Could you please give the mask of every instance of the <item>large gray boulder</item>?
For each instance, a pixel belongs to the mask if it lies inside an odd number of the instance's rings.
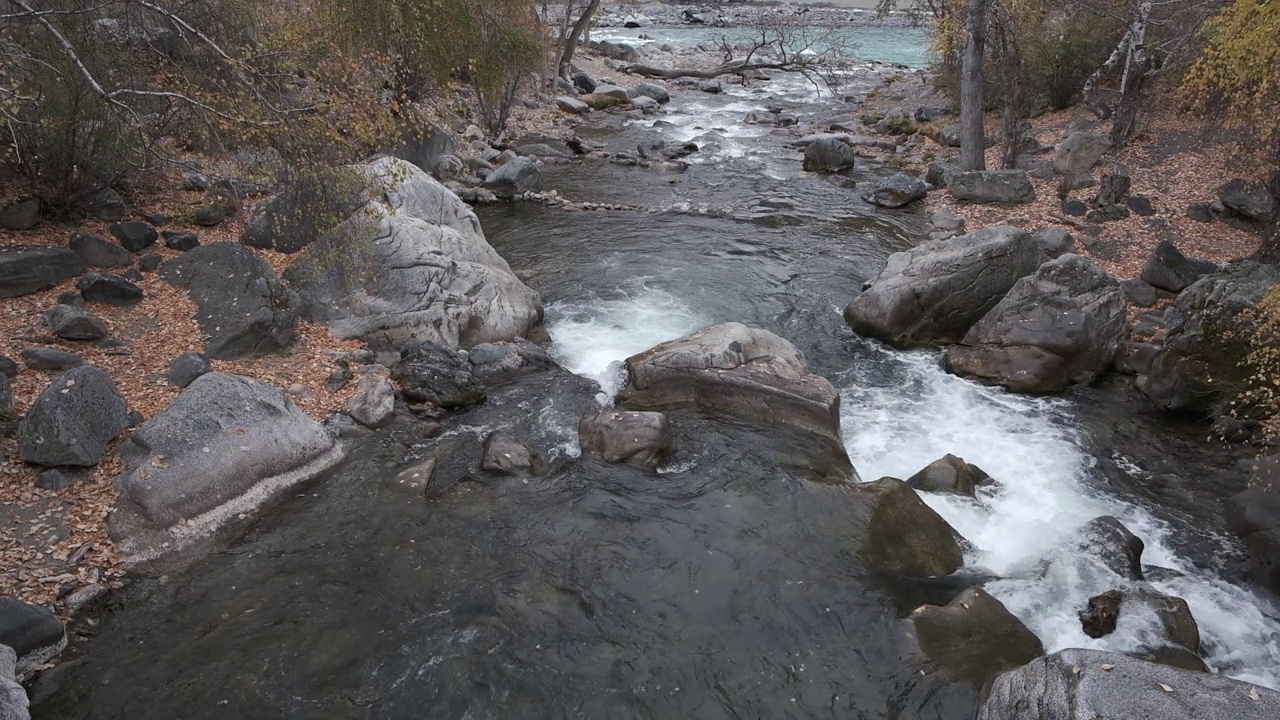
[[[988,380],[1019,392],[1038,393],[1058,392],[1075,383],[1090,384],[1113,363],[1127,332],[1125,296],[1118,283],[1088,259],[1070,253],[1044,264],[1032,275],[1022,278],[992,310],[968,331],[960,345],[949,347],[945,362],[951,371]]]
[[[963,565],[963,556],[956,531],[935,511],[923,502],[915,491],[903,481],[895,478],[883,478],[875,482],[859,485],[858,489],[866,498],[869,510],[866,530],[857,553],[872,570],[880,574],[894,576],[927,577],[950,575]]]
[[[997,676],[978,714],[978,720],[1182,720],[1271,720],[1280,716],[1280,693],[1219,675],[1181,670],[1127,656],[1094,650],[1068,649],[1034,660],[1025,665]]]
[[[301,254],[284,276],[301,297],[304,316],[311,321],[328,323],[331,332],[344,339],[361,339],[375,349],[397,350],[412,341],[429,340],[454,349],[526,336],[542,319],[540,297],[516,277],[505,260],[486,242],[475,214],[468,205],[426,173],[403,161],[387,158],[360,167],[374,189],[373,198],[349,220]]]
[[[1017,204],[1033,202],[1036,197],[1034,188],[1024,170],[998,170],[959,172],[952,174],[948,180],[947,189],[955,199],[976,203],[994,203]]]
[[[1217,195],[1225,207],[1243,216],[1261,223],[1270,223],[1273,213],[1274,199],[1264,183],[1237,178],[1226,183],[1217,189]]]
[[[0,250],[0,299],[30,294],[51,288],[63,281],[84,273],[87,268],[79,255],[67,248],[11,248]]]
[[[542,172],[534,160],[527,157],[517,157],[503,164],[495,171],[489,174],[482,183],[482,187],[489,190],[499,197],[510,198],[520,194],[541,191],[543,187]]]
[[[111,537],[127,556],[129,568],[161,572],[184,567],[219,541],[231,539],[267,507],[293,493],[296,487],[337,463],[343,456],[342,447],[317,423],[296,407],[282,390],[242,377],[210,372],[195,379],[169,406],[134,432],[118,451],[129,470],[118,479],[119,495],[109,522]]]
[[[805,171],[832,173],[853,169],[855,165],[856,153],[850,145],[835,137],[822,137],[805,146],[803,166]]]
[[[1110,138],[1105,134],[1092,132],[1078,131],[1070,134],[1065,141],[1057,145],[1054,161],[1054,170],[1060,175],[1072,178],[1088,172],[1111,146]]]
[[[196,318],[205,336],[205,353],[213,359],[238,359],[282,350],[293,342],[299,303],[296,293],[283,284],[270,265],[247,248],[237,243],[214,243],[200,246],[164,264],[159,271],[160,277],[170,284],[187,290],[198,309]]]
[[[19,426],[19,454],[24,461],[48,467],[63,466],[89,467],[97,464],[106,451],[108,443],[128,427],[128,408],[107,373],[96,366],[86,365],[73,368],[53,380],[37,399]]]
[[[1138,386],[1157,406],[1167,410],[1190,409],[1215,415],[1226,413],[1239,388],[1247,384],[1251,370],[1240,363],[1249,347],[1239,337],[1237,320],[1248,315],[1280,280],[1280,271],[1273,266],[1251,261],[1234,261],[1219,271],[1202,278],[1183,291],[1164,314],[1168,330],[1160,339],[1159,348],[1147,375],[1138,377]]]
[[[626,463],[648,469],[656,469],[672,452],[673,441],[669,423],[665,415],[659,412],[627,411],[611,409],[602,409],[584,415],[579,424],[579,442],[582,452],[601,456],[606,461],[612,463]]]
[[[916,609],[909,617],[916,641],[924,655],[945,675],[956,680],[966,681],[980,689],[999,673],[1019,667],[1043,654],[1044,650],[1041,640],[999,601],[980,588],[971,588],[959,594],[946,606],[924,605]]]
[[[18,682],[16,670],[17,658],[15,651],[8,646],[0,645],[0,720],[30,720],[29,707],[29,701],[25,690],[22,685]]]
[[[1034,238],[1023,230],[1008,226],[996,226],[947,240],[924,243],[910,250],[891,255],[885,268],[845,310],[844,317],[858,334],[879,338],[901,348],[960,341],[974,324],[989,312],[1020,279],[1034,272],[1046,259]]]
[[[839,395],[829,380],[809,373],[802,355],[790,342],[766,330],[733,322],[717,325],[655,347],[626,359],[627,383],[618,398],[628,405],[640,409],[662,409],[696,406],[793,431],[817,440],[822,448],[820,470],[848,478],[854,475],[840,436]]]

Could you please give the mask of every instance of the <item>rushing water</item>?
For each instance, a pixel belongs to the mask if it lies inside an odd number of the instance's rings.
[[[1001,577],[986,586],[1054,649],[1075,646],[1129,650],[1149,641],[1155,619],[1131,612],[1111,637],[1089,640],[1074,617],[1088,596],[1125,583],[1085,557],[1060,558],[1037,571],[1088,519],[1112,513],[1148,543],[1143,562],[1180,572],[1154,585],[1189,601],[1214,670],[1273,687],[1280,686],[1280,620],[1266,600],[1237,585],[1239,545],[1208,534],[1217,499],[1157,503],[1138,489],[1169,473],[1138,452],[1179,453],[1179,428],[1157,418],[1142,442],[1097,453],[1096,437],[1128,411],[1104,394],[1082,392],[1065,399],[1023,398],[947,375],[933,352],[900,353],[852,335],[838,311],[889,256],[925,237],[928,221],[917,212],[876,210],[851,190],[803,172],[784,139],[740,122],[745,111],[775,103],[808,118],[841,113],[799,81],[779,79],[763,87],[733,88],[724,96],[678,93],[659,127],[647,120],[581,132],[620,150],[657,136],[676,141],[715,131],[720,138],[688,172],[679,174],[593,161],[548,167],[548,184],[568,197],[641,206],[637,212],[569,212],[530,204],[485,209],[481,218],[490,240],[543,296],[554,357],[570,372],[545,373],[494,389],[487,404],[447,420],[440,438],[409,417],[353,446],[351,462],[265,519],[259,532],[181,576],[138,583],[104,619],[82,662],[66,667],[64,687],[36,708],[36,718],[736,718],[972,718],[977,692],[921,673],[900,618],[911,609],[892,589],[868,578],[851,550],[865,519],[854,493],[814,480],[788,463],[772,433],[687,412],[674,413],[677,455],[659,476],[576,456],[576,419],[614,394],[624,357],[706,325],[735,319],[767,328],[795,342],[815,370],[842,389],[845,446],[863,478],[906,477],[948,452],[978,464],[998,481],[974,501],[933,495],[926,498],[969,542],[967,562]],[[497,479],[476,473],[481,437],[498,429],[518,435],[557,464],[547,477]],[[390,494],[381,481],[429,454],[442,458],[430,501]],[[1180,452],[1178,471],[1196,478],[1217,472],[1200,455]],[[861,183],[892,171],[867,164],[852,176]]]

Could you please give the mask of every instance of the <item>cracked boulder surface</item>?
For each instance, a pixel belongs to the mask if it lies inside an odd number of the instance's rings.
[[[630,408],[659,410],[692,407],[783,430],[797,439],[797,444],[817,451],[808,453],[810,465],[821,474],[842,478],[856,478],[844,447],[840,432],[839,394],[828,379],[809,373],[804,358],[791,342],[769,331],[731,322],[711,327],[657,346],[626,360],[627,384],[617,398]]]
[[[944,241],[926,242],[910,250],[891,255],[885,268],[844,311],[845,319],[856,333],[882,340],[898,348],[907,348],[959,342],[974,324],[990,311],[1020,279],[1034,272],[1047,258],[1032,235],[1018,228],[997,225]]]
[[[310,245],[284,275],[288,282],[300,295],[305,319],[325,324],[341,339],[360,339],[374,349],[397,350],[413,342],[429,341],[453,349],[525,337],[543,320],[540,296],[516,277],[507,263],[486,241],[477,217],[461,199],[417,167],[395,158],[384,158],[358,168],[370,182],[369,201],[329,234]]]
[[[1085,257],[1069,254],[1044,264],[1033,274],[1018,281],[1006,296],[967,333],[961,344],[947,349],[946,366],[954,372],[994,382],[1017,392],[1040,393],[1058,392],[1075,383],[1091,383],[1112,364],[1126,335],[1126,301],[1118,282]]]
[[[268,264],[251,250],[237,243],[214,243],[198,247],[164,264],[159,271],[160,277],[170,284],[186,290],[198,307],[196,319],[205,335],[206,354],[215,359],[238,359],[279,351],[289,346],[293,341],[299,306],[297,295],[284,284]]]

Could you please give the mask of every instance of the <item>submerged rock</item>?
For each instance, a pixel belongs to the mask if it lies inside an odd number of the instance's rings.
[[[790,342],[768,331],[736,323],[724,323],[663,344],[626,359],[627,383],[618,398],[627,404],[640,409],[663,409],[694,406],[801,433],[804,437],[816,440],[821,450],[815,457],[819,471],[849,478],[854,475],[840,435],[839,395],[829,380],[809,373],[802,355]]]
[[[995,382],[1014,391],[1036,393],[1058,392],[1075,383],[1090,384],[1111,365],[1127,333],[1126,302],[1119,284],[1087,258],[1069,254],[1042,265],[1034,274],[1018,280],[1006,296],[967,332],[961,344],[948,348],[945,361],[949,370]]]
[[[1033,237],[1019,228],[998,226],[980,230],[945,241],[926,242],[911,250],[891,255],[885,268],[845,310],[845,319],[856,332],[883,340],[899,348],[960,341],[974,324],[990,311],[1020,279],[1036,271],[1046,258]]]
[[[118,451],[130,470],[117,481],[120,492],[109,522],[111,537],[127,556],[130,568],[159,572],[183,568],[214,544],[235,537],[268,506],[294,493],[297,486],[336,464],[343,456],[343,450],[320,424],[310,419],[289,400],[285,392],[246,378],[209,372],[197,378],[160,413],[137,429]]]
[[[869,506],[868,525],[858,555],[876,572],[886,575],[930,577],[953,574],[963,563],[963,555],[957,540],[958,534],[938,513],[924,503],[908,484],[895,478],[883,478],[875,482],[859,485],[858,489],[867,499]]]
[[[980,588],[971,588],[959,594],[946,606],[925,605],[915,610],[910,617],[916,639],[922,652],[945,675],[981,688],[999,673],[1019,667],[1041,655],[1045,651],[1040,639],[999,601]]]
[[[1092,650],[1070,649],[1039,658],[996,677],[978,715],[978,720],[1207,720],[1268,720],[1280,716],[1280,693],[1219,675],[1182,670],[1118,654]]]
[[[470,364],[453,351],[435,343],[426,341],[412,344],[401,350],[402,360],[392,371],[392,378],[396,381],[405,397],[411,401],[431,403],[445,409],[457,409],[476,404],[485,400],[487,394],[473,374]]]
[[[805,171],[832,173],[845,171],[855,167],[856,154],[851,146],[837,138],[831,137],[822,137],[810,143],[805,147],[803,167]]]
[[[612,463],[626,463],[648,469],[655,469],[669,457],[673,448],[673,440],[669,422],[664,414],[657,412],[644,412],[603,409],[583,416],[579,425],[579,441],[582,452],[599,455],[606,461]]]

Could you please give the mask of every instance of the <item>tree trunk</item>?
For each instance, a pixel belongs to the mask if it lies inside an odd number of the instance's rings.
[[[1255,255],[1254,259],[1274,265],[1280,265],[1280,169],[1276,169],[1272,174],[1267,184],[1272,200],[1272,217],[1268,227],[1264,232],[1264,237]],[[1280,145],[1274,152],[1275,167],[1280,168]]]
[[[987,14],[987,0],[969,0],[968,15],[968,40],[963,54],[961,82],[961,171],[985,170],[985,147],[983,81],[982,75]]]
[[[558,65],[558,72],[561,77],[568,79],[569,71],[577,45],[585,35],[592,18],[600,4],[600,0],[591,0],[578,19],[565,42],[564,47]]]
[[[1119,89],[1119,97],[1116,102],[1112,129],[1110,135],[1113,146],[1117,147],[1125,143],[1135,131],[1139,105],[1143,90],[1153,69],[1151,60],[1147,55],[1145,43],[1145,33],[1149,23],[1153,0],[1141,0],[1127,36],[1129,40],[1124,70]]]

